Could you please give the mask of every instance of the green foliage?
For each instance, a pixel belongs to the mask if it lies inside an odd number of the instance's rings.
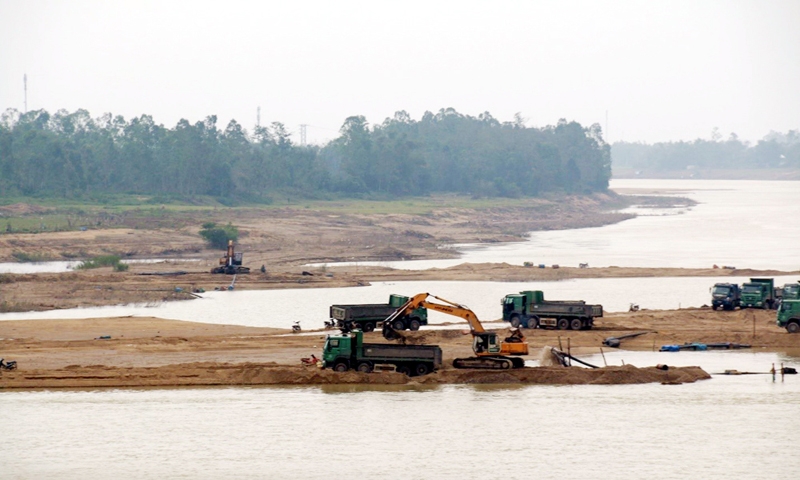
[[[619,168],[648,169],[660,171],[684,170],[689,167],[704,168],[729,169],[800,168],[800,131],[794,130],[783,134],[773,132],[754,145],[740,141],[734,133],[725,141],[720,141],[718,135],[712,140],[699,139],[689,142],[665,142],[652,144],[617,142],[612,147],[614,166]]]
[[[46,255],[35,253],[29,253],[16,251],[11,254],[18,262],[24,263],[43,262],[52,261],[52,258]]]
[[[229,240],[238,241],[238,228],[229,223],[224,226],[217,226],[217,224],[213,222],[207,222],[202,225],[202,228],[199,233],[208,243],[210,247],[222,249],[228,248],[227,247]]]
[[[418,122],[402,111],[378,125],[370,125],[362,115],[346,118],[338,137],[323,147],[295,145],[285,126],[277,121],[268,127],[257,127],[251,135],[234,119],[221,129],[214,115],[194,124],[183,119],[168,129],[146,114],[129,120],[109,114],[93,119],[86,110],[48,112],[41,110],[22,113],[9,108],[0,119],[0,199],[15,196],[81,199],[114,207],[120,202],[236,206],[244,202],[285,204],[294,200],[340,196],[354,198],[383,199],[448,192],[480,197],[527,197],[562,191],[581,193],[606,190],[610,176],[610,151],[597,124],[586,128],[575,122],[560,121],[556,126],[529,129],[518,115],[513,122],[499,122],[487,112],[474,117],[449,109],[425,113]],[[47,224],[49,230],[63,227]]]
[[[121,258],[116,255],[106,255],[102,256],[97,256],[82,262],[74,268],[81,270],[92,269],[110,266],[114,268],[115,271],[123,271],[127,270],[128,264],[121,264]],[[120,265],[124,265],[124,267],[120,267]]]

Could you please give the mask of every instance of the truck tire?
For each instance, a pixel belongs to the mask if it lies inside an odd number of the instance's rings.
[[[562,318],[557,319],[557,323],[556,325],[558,330],[566,330],[569,328],[570,324],[569,320],[566,318]]]
[[[716,311],[718,308],[719,307],[715,304],[712,304],[712,310]]]
[[[401,331],[406,329],[405,325],[403,321],[398,319],[399,320],[395,320],[392,324],[392,327],[394,330]]]
[[[373,371],[373,367],[371,363],[369,362],[360,362],[357,367],[357,371],[358,371],[362,373],[370,373]]]
[[[430,371],[429,366],[425,363],[417,363],[414,367],[414,374],[417,376],[422,376],[428,374]]]
[[[570,321],[570,329],[575,330],[581,330],[583,326],[583,323],[580,318],[575,318]]]
[[[333,370],[337,372],[345,372],[349,370],[349,366],[347,362],[341,361],[337,361],[334,365]]]
[[[400,365],[396,365],[396,372],[399,373],[403,374],[407,376],[410,376],[411,371],[409,367],[406,365],[402,364]]]
[[[533,316],[528,319],[527,324],[527,328],[532,329],[538,328],[539,326],[539,317],[537,316]]]
[[[792,321],[786,325],[786,328],[787,332],[792,333],[796,333],[800,332],[800,324],[796,321]]]
[[[421,323],[418,319],[414,318],[409,323],[409,329],[412,331],[418,331],[421,325]]]
[[[365,322],[362,327],[363,332],[370,332],[374,331],[375,327],[375,323],[373,322]]]
[[[514,314],[510,319],[510,323],[512,327],[517,328],[519,328],[521,324],[520,319],[518,315]]]

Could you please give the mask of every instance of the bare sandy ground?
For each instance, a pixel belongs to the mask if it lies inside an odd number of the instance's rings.
[[[223,252],[206,249],[196,232],[203,221],[235,222],[242,234],[237,247],[254,273],[236,276],[235,289],[249,289],[350,286],[389,280],[466,280],[521,281],[579,278],[667,276],[773,276],[790,272],[706,269],[580,268],[537,269],[505,264],[466,264],[446,269],[399,271],[383,268],[308,268],[303,265],[338,261],[452,258],[456,252],[439,246],[457,243],[488,243],[517,240],[527,231],[595,226],[621,221],[629,216],[605,211],[618,199],[602,195],[551,200],[533,199],[518,207],[473,209],[442,208],[423,214],[342,214],[329,211],[299,208],[221,210],[212,218],[153,219],[123,228],[69,232],[0,235],[0,260],[11,261],[14,252],[64,259],[114,253],[127,258],[170,258],[166,264],[133,264],[128,272],[112,272],[109,268],[56,274],[0,274],[0,311],[22,311],[193,299],[191,290],[227,288],[234,278],[208,273]],[[442,345],[446,367],[434,375],[411,379],[397,373],[339,374],[300,365],[300,358],[320,353],[327,331],[300,336],[273,329],[201,324],[150,318],[110,318],[100,320],[0,321],[0,357],[19,362],[19,370],[0,372],[0,388],[71,388],[84,387],[363,383],[590,383],[686,382],[708,377],[701,369],[658,369],[615,366],[590,371],[582,368],[540,367],[507,372],[466,371],[449,368],[453,358],[471,356],[471,341],[459,331],[418,331],[410,341]],[[750,343],[756,348],[784,351],[800,350],[800,335],[791,335],[774,325],[774,311],[715,312],[699,309],[608,315],[592,331],[568,332],[537,330],[525,332],[534,356],[545,346],[568,348],[576,355],[597,353],[604,338],[641,330],[656,331],[624,342],[623,348],[645,350],[664,344],[700,341]],[[367,341],[384,341],[378,333],[370,333]]]
[[[427,377],[411,378],[388,372],[365,374],[354,372],[343,374],[302,366],[300,359],[314,354],[320,358],[325,336],[339,331],[321,331],[295,335],[280,329],[203,324],[144,317],[103,319],[6,321],[0,323],[0,356],[19,362],[18,370],[0,372],[0,388],[53,388],[290,384],[363,383],[536,383],[543,384],[688,382],[709,377],[699,368],[659,370],[646,366],[635,367],[618,365],[592,370],[576,367],[537,367],[508,372],[457,370],[450,367],[453,358],[471,356],[471,339],[462,329],[409,332],[409,342],[441,345],[446,365],[440,371]],[[524,330],[531,350],[531,359],[539,358],[542,348],[552,346],[568,349],[576,356],[600,353],[605,338],[644,330],[652,333],[623,341],[622,348],[630,350],[654,350],[665,344],[680,344],[688,342],[751,344],[754,350],[800,353],[800,335],[792,335],[774,325],[774,312],[759,310],[725,312],[706,309],[686,309],[674,311],[647,311],[613,314],[599,320],[592,331]],[[385,342],[378,332],[366,334],[367,342]],[[663,363],[668,364],[672,355],[681,354],[665,353]]]

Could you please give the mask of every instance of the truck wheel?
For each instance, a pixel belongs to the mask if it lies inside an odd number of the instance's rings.
[[[412,331],[418,331],[421,325],[420,321],[416,319],[412,319],[409,324],[409,329]]]
[[[787,332],[792,333],[796,333],[800,332],[800,323],[799,323],[795,321],[792,322],[787,324],[786,327]]]
[[[414,373],[416,376],[420,376],[425,375],[429,373],[429,368],[427,364],[423,363],[417,363],[414,368]]]
[[[568,319],[564,318],[559,318],[557,321],[557,329],[562,330],[566,330],[568,329],[570,324]]]
[[[410,376],[410,368],[406,365],[397,365],[396,368],[396,372],[399,373],[403,374],[407,376]]]
[[[348,364],[345,362],[341,362],[341,361],[334,364],[333,370],[337,372],[346,372],[349,368]]]
[[[362,362],[358,364],[357,369],[359,372],[364,373],[368,373],[372,372],[373,368],[371,363],[367,362]]]
[[[375,324],[372,322],[367,322],[363,324],[362,328],[363,332],[370,332],[374,331],[375,327]]]
[[[580,318],[575,318],[570,321],[570,328],[573,330],[581,330],[583,325],[583,323]]]
[[[712,310],[716,311],[718,308],[719,307],[715,304],[712,304]]]
[[[392,329],[400,331],[405,330],[405,325],[403,321],[401,320],[395,320],[392,324]]]
[[[511,326],[515,328],[519,328],[521,323],[520,320],[519,316],[515,314],[511,317],[510,322]]]
[[[527,324],[527,328],[532,329],[538,328],[539,326],[539,319],[537,316],[533,316],[528,319]]]

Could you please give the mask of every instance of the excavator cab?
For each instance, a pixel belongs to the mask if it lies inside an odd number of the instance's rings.
[[[497,355],[501,350],[496,333],[482,333],[480,334],[474,334],[473,347],[474,352],[478,355]]]

